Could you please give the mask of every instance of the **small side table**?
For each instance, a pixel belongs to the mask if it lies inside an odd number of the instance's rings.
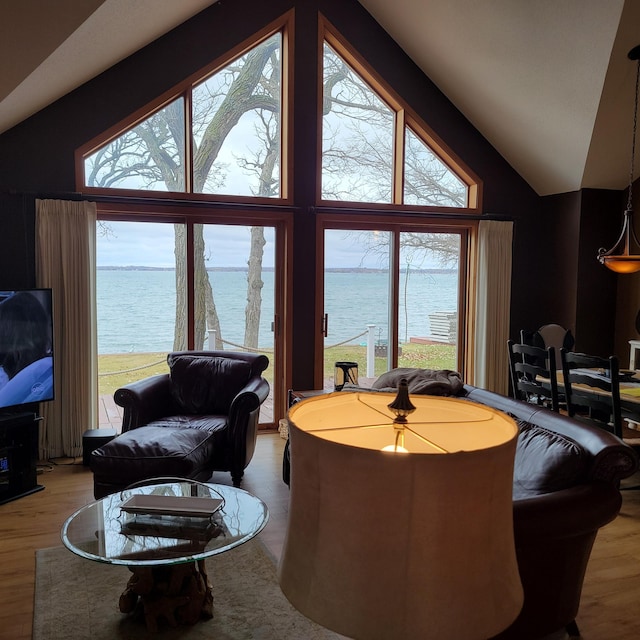
[[[108,443],[116,437],[117,433],[115,428],[101,428],[97,429],[89,429],[83,433],[83,466],[89,466],[91,453],[96,449]]]
[[[289,388],[287,400],[287,405],[289,409],[295,403],[307,398],[314,397],[326,394],[332,392],[333,390],[322,389],[320,390],[308,390],[296,391]]]
[[[320,396],[333,392],[334,391],[326,389],[314,390],[303,390],[297,391],[289,388],[287,399],[287,408],[289,409],[296,403],[308,398]],[[287,441],[283,452],[282,473],[283,482],[289,486],[290,484],[290,461],[289,440],[287,434]]]

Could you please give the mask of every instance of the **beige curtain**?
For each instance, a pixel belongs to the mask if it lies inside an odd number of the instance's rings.
[[[474,385],[508,396],[508,371],[507,342],[509,334],[511,293],[512,251],[513,223],[509,221],[480,221],[478,232],[478,268],[477,272],[475,358]]]
[[[81,456],[82,451],[82,434],[86,429],[97,427],[97,326],[95,314],[95,298],[96,204],[88,202],[71,202],[56,200],[36,200],[36,274],[38,286],[53,289],[55,400],[41,405],[42,422],[40,430],[39,455],[41,459]]]

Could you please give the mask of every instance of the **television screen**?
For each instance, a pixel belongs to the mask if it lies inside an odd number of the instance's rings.
[[[54,394],[53,375],[53,349],[52,294],[51,289],[28,289],[30,290],[0,291],[0,410],[5,408],[52,400]]]

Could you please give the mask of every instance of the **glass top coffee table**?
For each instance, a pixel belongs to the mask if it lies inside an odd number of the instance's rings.
[[[165,618],[169,624],[192,624],[202,617],[213,617],[213,594],[204,563],[205,558],[233,549],[256,536],[268,522],[268,509],[260,499],[243,490],[230,486],[172,479],[157,479],[106,497],[82,507],[68,518],[62,528],[62,542],[72,552],[88,560],[127,566],[132,574],[120,599],[120,611],[131,614],[141,604],[148,629],[157,631],[159,618]]]

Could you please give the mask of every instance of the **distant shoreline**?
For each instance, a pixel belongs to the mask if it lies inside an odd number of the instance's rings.
[[[143,266],[129,265],[127,266],[98,266],[97,271],[175,271],[175,267],[163,267]],[[389,269],[358,268],[360,267],[345,267],[341,268],[326,268],[324,272],[341,273],[387,273]],[[434,268],[428,268],[424,269],[411,269],[411,273],[421,273],[444,274],[456,272],[456,269]],[[248,267],[208,267],[206,272],[248,272]],[[268,272],[274,272],[274,267],[263,267],[263,271]]]

